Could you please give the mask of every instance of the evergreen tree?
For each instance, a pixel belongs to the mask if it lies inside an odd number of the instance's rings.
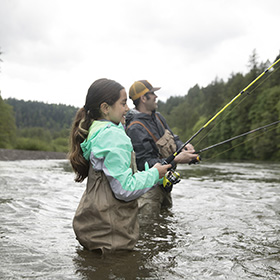
[[[12,148],[15,141],[16,127],[15,123],[15,119],[13,113],[12,107],[5,103],[0,94],[0,148]]]
[[[39,127],[49,129],[53,134],[55,131],[59,131],[63,129],[70,129],[71,125],[76,112],[78,109],[73,106],[69,106],[60,104],[46,104],[42,102],[18,100],[13,98],[10,98],[4,101],[13,107],[15,114],[16,120],[16,124],[19,129],[33,127]]]

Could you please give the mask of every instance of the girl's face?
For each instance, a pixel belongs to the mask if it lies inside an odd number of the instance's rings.
[[[108,115],[106,116],[106,120],[107,119],[118,125],[121,122],[123,125],[125,122],[125,116],[129,109],[127,103],[127,95],[125,89],[122,89],[120,92],[120,98],[111,106],[109,106],[108,111]]]

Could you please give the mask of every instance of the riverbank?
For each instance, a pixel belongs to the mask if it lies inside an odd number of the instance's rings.
[[[67,154],[65,153],[60,152],[42,151],[19,150],[4,149],[0,149],[0,161],[6,161],[25,160],[32,160],[51,159],[67,159]]]

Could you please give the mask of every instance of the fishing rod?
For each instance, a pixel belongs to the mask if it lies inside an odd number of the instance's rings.
[[[258,128],[252,130],[239,135],[228,139],[213,145],[209,146],[198,151],[196,153],[200,154],[201,153],[208,150],[221,145],[227,143],[231,141],[239,138],[250,134],[267,128],[273,125],[280,123],[280,120],[274,122]]]
[[[228,107],[245,92],[257,81],[263,76],[274,66],[280,61],[280,58],[272,64],[266,69],[256,78],[246,87],[228,103],[219,111],[205,124],[188,140],[183,144],[172,154],[162,163],[164,164],[168,164],[172,162],[176,156],[177,155],[182,151],[184,147],[194,139],[197,135],[201,133],[202,129],[203,130],[213,121]],[[200,159],[198,155],[197,160],[198,162]]]

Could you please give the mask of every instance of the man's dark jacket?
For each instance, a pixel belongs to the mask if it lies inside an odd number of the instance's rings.
[[[174,135],[163,116],[158,112],[153,112],[152,115],[147,114],[139,112],[135,109],[131,109],[128,113],[126,117],[126,133],[131,139],[136,156],[137,167],[139,171],[145,170],[144,166],[146,161],[151,168],[155,163],[164,161],[160,157],[159,152],[155,143],[152,137],[142,125],[137,123],[129,126],[133,121],[139,121],[144,124],[155,137],[159,140],[164,134],[166,129],[168,129],[174,137],[177,149],[183,144],[177,135]],[[159,121],[158,116],[160,119]]]

